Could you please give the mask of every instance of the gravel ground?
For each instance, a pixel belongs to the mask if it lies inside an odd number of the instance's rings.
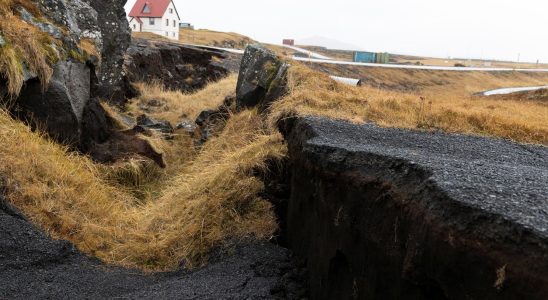
[[[303,276],[302,271],[294,266],[291,256],[288,250],[267,242],[249,241],[227,248],[212,255],[215,259],[210,265],[198,270],[146,275],[139,271],[107,266],[96,260],[79,253],[69,242],[52,240],[34,227],[20,214],[0,198],[0,282],[0,299],[103,299],[107,298],[128,299],[298,299],[306,293],[300,280]]]

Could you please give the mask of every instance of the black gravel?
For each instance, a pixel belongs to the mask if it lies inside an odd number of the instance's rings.
[[[412,164],[432,174],[428,181],[440,187],[455,203],[475,209],[486,215],[493,215],[534,233],[545,240],[548,236],[548,148],[544,146],[524,145],[501,139],[436,132],[428,132],[383,128],[371,124],[357,125],[346,122],[312,117],[304,120],[312,130],[314,137],[306,143],[307,147],[329,148],[351,152],[386,157],[392,160],[398,159],[407,164]]]
[[[214,259],[210,265],[198,270],[146,275],[138,271],[107,266],[96,260],[79,253],[69,242],[53,240],[35,228],[20,214],[0,198],[0,299],[103,299],[107,298],[128,299],[299,299],[306,294],[302,282],[303,274],[294,264],[288,250],[267,242],[252,241],[240,242],[211,255]]]

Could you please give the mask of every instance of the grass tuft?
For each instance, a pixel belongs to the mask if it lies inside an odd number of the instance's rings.
[[[14,13],[17,6],[22,6],[32,10],[30,11],[37,13],[37,10],[33,4],[25,0],[11,1],[13,0],[1,0],[0,5],[0,32],[8,44],[0,49],[0,74],[8,83],[8,91],[10,95],[15,96],[19,94],[25,78],[25,71],[36,75],[44,88],[48,84],[53,72],[50,66],[55,61],[52,61],[52,48],[53,40],[45,33],[41,32],[38,28],[23,21]]]

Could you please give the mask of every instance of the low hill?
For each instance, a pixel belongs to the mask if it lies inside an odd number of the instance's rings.
[[[198,30],[186,29],[181,29],[179,37],[180,41],[184,43],[219,47],[240,49],[244,49],[248,44],[257,43],[254,40],[246,36],[237,33],[227,32],[221,32],[203,29]]]

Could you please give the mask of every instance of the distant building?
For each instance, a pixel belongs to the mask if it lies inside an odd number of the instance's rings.
[[[295,44],[295,40],[293,39],[284,39],[283,41],[283,45],[285,45],[294,46]]]
[[[194,27],[191,23],[182,22],[180,23],[179,24],[179,28],[182,29],[192,29],[193,31]]]
[[[129,23],[131,30],[135,32],[149,32],[164,36],[173,40],[179,40],[179,29],[180,17],[174,4],[173,0],[137,0],[129,15],[130,18]]]

